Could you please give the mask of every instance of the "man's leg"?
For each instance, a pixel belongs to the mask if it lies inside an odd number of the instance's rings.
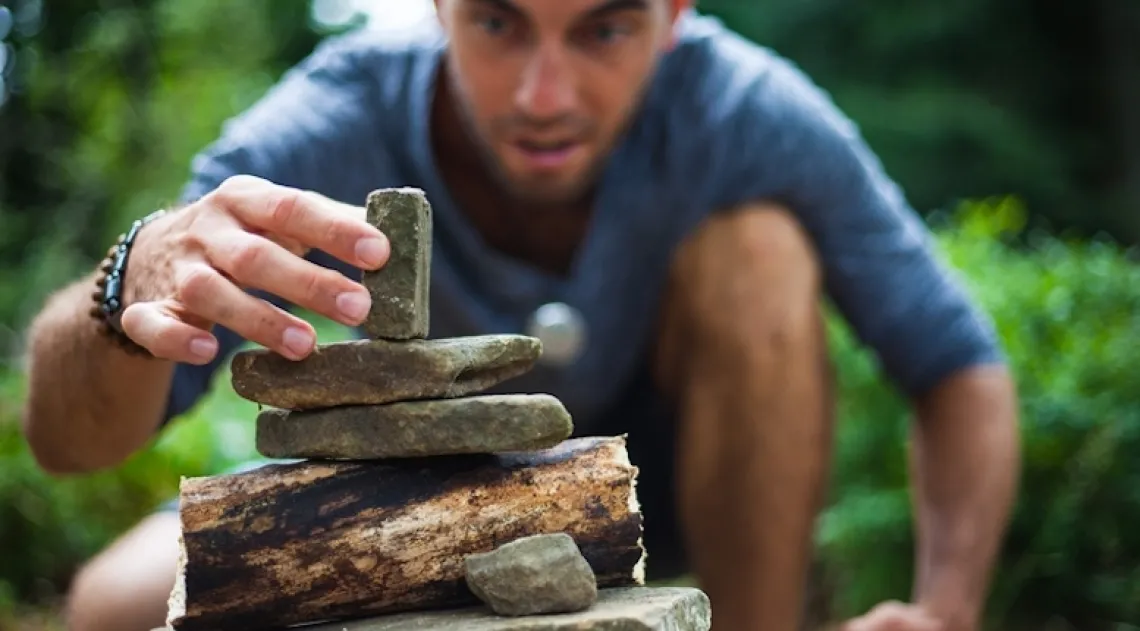
[[[757,206],[711,217],[678,251],[663,314],[656,369],[662,389],[673,399],[679,413],[677,490],[681,521],[694,571],[712,600],[714,628],[720,631],[792,631],[798,628],[809,564],[813,527],[828,475],[832,429],[832,392],[820,306],[820,271],[809,240],[789,213],[773,206]]]
[[[175,511],[162,511],[149,516],[110,545],[81,569],[72,584],[67,605],[67,622],[69,631],[148,631],[165,625],[167,605],[177,571],[179,519]]]

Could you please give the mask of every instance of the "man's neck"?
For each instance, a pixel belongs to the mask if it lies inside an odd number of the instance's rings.
[[[442,177],[461,213],[468,219],[488,245],[505,254],[555,274],[565,274],[571,267],[574,255],[585,236],[592,209],[590,201],[558,208],[530,206],[519,202],[502,187],[484,159],[481,150],[469,133],[457,105],[445,71],[441,70],[437,79],[430,120],[432,128],[432,150]]]

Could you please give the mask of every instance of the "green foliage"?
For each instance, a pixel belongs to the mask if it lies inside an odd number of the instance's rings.
[[[1125,52],[1140,33],[1137,5],[1131,2],[1075,3],[1058,0],[963,0],[935,3],[882,0],[867,3],[832,0],[701,0],[698,6],[748,37],[790,58],[818,82],[855,121],[885,165],[918,208],[948,208],[961,199],[1014,194],[1058,225],[1078,227],[1087,233],[1104,228],[1130,241],[1140,238],[1140,224],[1134,210],[1140,199],[1115,193],[1130,186],[1125,164],[1137,161],[1136,147],[1124,139],[1140,112],[1127,98],[1137,81],[1135,69],[1126,76],[1112,74],[1134,54]],[[1118,30],[1104,27],[1113,21],[1122,24]]]
[[[17,600],[41,600],[62,593],[75,566],[92,555],[153,508],[176,494],[179,475],[199,475],[217,471],[228,462],[249,452],[250,438],[239,431],[256,411],[230,397],[214,397],[189,418],[176,424],[149,448],[114,470],[77,478],[53,479],[41,471],[28,451],[18,424],[18,412],[11,403],[0,406],[0,550],[0,595],[7,593]],[[23,381],[10,373],[3,382],[13,396],[4,401],[19,401]]]
[[[43,29],[11,41],[17,65],[12,73],[24,87],[0,111],[0,220],[6,229],[0,232],[0,323],[23,325],[41,303],[46,293],[93,267],[116,236],[134,219],[174,200],[187,176],[190,157],[218,135],[221,122],[255,102],[287,67],[309,53],[318,36],[308,25],[308,0],[254,0],[236,3],[189,3],[176,0],[148,0],[110,9],[91,3],[42,3]]]
[[[1095,629],[1098,622],[1140,620],[1140,570],[1133,561],[1140,556],[1140,534],[1130,528],[1140,517],[1140,472],[1132,455],[1140,449],[1140,382],[1135,363],[1140,346],[1140,271],[1122,249],[1105,242],[1068,242],[1025,228],[1026,214],[1013,200],[968,205],[939,232],[944,254],[995,321],[1019,382],[1024,456],[1021,493],[989,608],[996,627],[1059,615],[1080,629]],[[909,597],[913,543],[905,455],[907,411],[890,389],[876,377],[867,351],[857,348],[845,327],[836,324],[832,331],[840,372],[843,400],[833,504],[823,519],[819,543],[841,579],[841,610],[857,612],[885,598]]]

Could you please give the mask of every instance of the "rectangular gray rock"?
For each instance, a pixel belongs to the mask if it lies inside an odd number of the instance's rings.
[[[591,608],[577,613],[515,617],[496,616],[486,607],[402,614],[306,627],[308,631],[617,631],[708,631],[711,627],[711,609],[707,596],[697,588],[674,587],[629,587],[600,589],[598,600]]]
[[[256,430],[256,449],[264,456],[271,458],[295,458],[361,460],[467,454],[486,454],[551,448],[570,436],[573,428],[569,413],[558,399],[548,394],[499,394],[450,399],[403,402],[371,406],[348,406],[300,411],[269,409],[258,414]]]
[[[391,251],[388,263],[378,270],[366,270],[361,281],[371,294],[372,306],[363,328],[371,339],[407,340],[427,338],[429,330],[429,300],[432,239],[432,210],[423,191],[413,188],[396,188],[373,191],[367,198],[367,221],[386,235],[390,243]]]

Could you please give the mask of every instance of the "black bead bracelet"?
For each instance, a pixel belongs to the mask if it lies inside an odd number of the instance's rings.
[[[122,293],[127,270],[130,251],[141,229],[150,222],[166,214],[166,209],[160,209],[140,219],[134,221],[126,234],[121,235],[100,266],[100,274],[96,281],[97,288],[92,297],[96,304],[91,310],[91,316],[101,323],[100,332],[114,341],[125,350],[134,355],[150,355],[149,351],[137,344],[124,333],[119,322],[124,305]]]

